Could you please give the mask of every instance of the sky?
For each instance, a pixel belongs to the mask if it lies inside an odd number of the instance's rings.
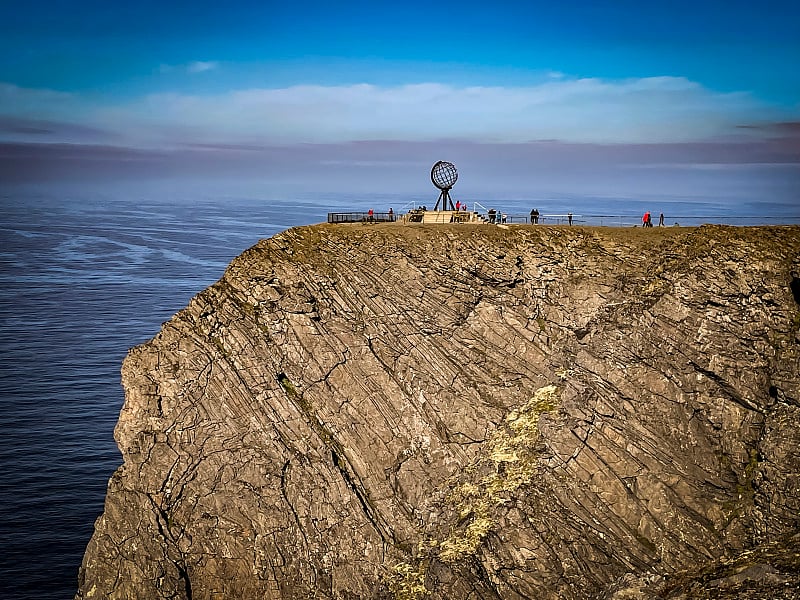
[[[422,193],[431,187],[427,172],[437,159],[452,160],[459,168],[459,184],[466,194],[599,195],[669,195],[686,197],[766,195],[785,205],[800,201],[800,4],[790,0],[526,2],[272,2],[114,2],[0,0],[0,182],[135,180],[145,178],[246,178],[266,190],[365,192],[374,190]]]

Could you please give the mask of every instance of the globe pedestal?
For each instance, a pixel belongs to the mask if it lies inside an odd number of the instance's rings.
[[[446,188],[441,190],[439,197],[433,210],[439,210],[439,203],[442,202],[442,210],[455,210],[455,207],[450,196],[449,192],[450,188]]]

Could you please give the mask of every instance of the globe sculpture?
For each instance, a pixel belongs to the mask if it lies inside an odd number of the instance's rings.
[[[431,170],[431,177],[432,183],[441,191],[435,206],[434,210],[438,210],[440,201],[442,204],[442,210],[448,210],[455,210],[452,200],[450,196],[449,192],[458,179],[458,173],[454,164],[446,161],[438,161],[433,166]]]

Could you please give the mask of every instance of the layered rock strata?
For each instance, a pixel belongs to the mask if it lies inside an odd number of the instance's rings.
[[[702,597],[710,572],[749,555],[785,557],[761,562],[752,579],[760,591],[795,597],[800,523],[800,227],[631,229],[464,225],[388,225],[299,227],[258,243],[233,262],[220,281],[198,295],[149,342],[130,351],[122,370],[126,398],[115,434],[125,462],[109,482],[106,504],[81,567],[79,598],[453,599],[598,598]],[[728,586],[747,585],[744,575]]]

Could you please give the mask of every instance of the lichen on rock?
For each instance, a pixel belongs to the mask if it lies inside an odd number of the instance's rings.
[[[531,484],[537,470],[537,455],[535,449],[539,437],[538,422],[540,415],[556,408],[558,399],[558,388],[553,384],[538,389],[533,397],[522,406],[511,411],[505,416],[504,421],[493,433],[485,445],[486,449],[476,456],[476,460],[464,469],[466,480],[456,485],[449,498],[461,520],[469,520],[467,527],[456,528],[439,546],[438,559],[451,563],[475,554],[483,540],[495,525],[494,510],[509,502],[510,498],[520,487]]]

